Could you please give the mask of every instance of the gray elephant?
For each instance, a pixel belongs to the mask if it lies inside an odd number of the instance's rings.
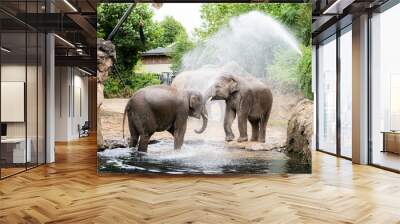
[[[163,85],[156,85],[154,86],[147,87],[138,91],[131,97],[126,106],[123,119],[123,130],[124,128],[125,118],[128,117],[128,122],[130,134],[131,136],[129,144],[130,147],[136,147],[139,140],[138,150],[146,152],[149,140],[154,133],[167,130],[169,132],[174,136],[174,149],[180,149],[183,143],[187,125],[188,115],[199,119],[202,117],[207,121],[207,115],[203,113],[203,99],[200,92],[188,90],[178,90],[175,88]]]
[[[224,128],[226,136],[226,141],[232,141],[234,137],[231,126],[237,114],[238,117],[238,126],[240,135],[237,141],[242,142],[248,140],[247,131],[247,120],[252,124],[252,134],[251,141],[265,142],[266,127],[269,119],[273,101],[273,97],[269,88],[263,83],[257,79],[251,76],[223,75],[207,90],[204,101],[206,101],[210,98],[213,100],[225,100],[226,106],[224,121]]]

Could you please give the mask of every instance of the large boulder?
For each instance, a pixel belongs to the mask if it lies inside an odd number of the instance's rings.
[[[104,99],[104,83],[108,77],[108,75],[116,59],[116,52],[115,47],[112,42],[107,40],[97,39],[97,144],[99,148],[104,148],[104,141],[102,133],[102,127],[101,116],[102,106]]]
[[[311,163],[311,149],[312,145],[313,125],[313,102],[307,99],[302,99],[304,100],[300,100],[292,110],[293,111],[288,122],[287,132],[286,153],[294,153],[298,154],[303,157],[303,160],[308,163]]]

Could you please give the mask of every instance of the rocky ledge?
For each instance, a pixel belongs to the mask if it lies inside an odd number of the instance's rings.
[[[293,109],[293,112],[288,122],[287,134],[287,138],[285,152],[288,153],[296,153],[302,156],[307,163],[311,163],[311,149],[312,145],[313,125],[313,102],[307,99],[302,99],[304,100],[299,101]]]

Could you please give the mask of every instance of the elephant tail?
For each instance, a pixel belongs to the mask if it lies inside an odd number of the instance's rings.
[[[126,116],[129,110],[129,106],[127,105],[125,108],[123,116],[123,123],[122,127],[123,139],[125,139],[124,133],[125,127],[125,122]]]

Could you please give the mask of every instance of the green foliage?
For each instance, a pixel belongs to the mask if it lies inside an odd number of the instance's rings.
[[[195,44],[190,40],[188,36],[185,32],[181,32],[181,33],[177,35],[175,45],[174,43],[172,54],[171,53],[172,59],[172,64],[171,68],[174,72],[178,72],[180,69],[182,61],[182,58],[185,53],[189,51],[195,47]]]
[[[115,65],[115,69],[111,72],[108,80],[106,80],[104,93],[106,97],[129,96],[135,91],[148,85],[158,84],[160,80],[152,74],[146,74],[140,75],[137,73],[144,73],[140,61],[140,53],[158,47],[164,47],[169,45],[175,41],[178,35],[182,33],[186,34],[184,27],[177,21],[171,17],[167,17],[159,23],[153,21],[153,13],[149,4],[137,4],[136,6],[113,39],[112,42],[116,46],[117,58]],[[98,5],[97,10],[97,37],[106,39],[129,6],[129,4],[123,3],[103,3]],[[145,42],[140,39],[139,27],[143,27]]]
[[[110,78],[105,82],[105,97],[113,97],[127,95],[145,86],[160,83],[153,74],[133,75],[142,72],[139,53],[158,47],[165,47],[174,42],[172,55],[172,71],[179,71],[184,54],[195,47],[196,43],[189,38],[182,25],[171,17],[166,17],[164,21],[158,23],[152,20],[153,13],[148,4],[138,4],[123,25],[113,40],[117,50],[117,61],[116,65],[123,82],[114,74],[110,74]],[[203,22],[200,28],[196,29],[197,36],[200,41],[204,40],[228,22],[230,18],[254,10],[267,13],[282,23],[301,41],[303,54],[294,67],[294,56],[284,52],[276,52],[273,66],[268,67],[266,72],[274,79],[291,83],[296,81],[307,98],[312,98],[311,83],[311,4],[252,4],[238,3],[230,4],[220,3],[218,4],[203,4],[201,8],[201,17]],[[106,38],[128,7],[128,4],[120,3],[115,4],[109,3],[98,4],[97,13],[98,24],[97,31],[97,37]],[[142,23],[146,40],[145,44],[140,40],[139,29]],[[128,83],[126,90],[122,82]]]
[[[143,74],[138,74],[133,77],[132,82],[130,86],[134,91],[136,91],[142,88],[153,85],[157,85],[160,84],[160,80],[158,78],[157,74],[147,73]]]
[[[122,25],[120,29],[112,41],[116,47],[117,55],[117,60],[116,64],[119,69],[124,71],[133,69],[132,68],[140,58],[139,52],[145,51],[156,47],[156,44],[160,35],[160,29],[152,19],[153,13],[148,4],[137,4],[133,11]],[[97,37],[106,38],[113,29],[129,6],[129,4],[123,3],[114,4],[110,3],[103,3],[98,5],[97,10],[97,18],[98,22],[97,33]],[[145,43],[142,43],[139,32],[141,24],[143,24],[143,29],[146,39]]]
[[[306,98],[313,100],[312,85],[312,52],[311,47],[302,47],[302,52],[303,52],[296,69],[299,76],[299,86],[303,93]]]
[[[311,46],[301,46],[302,54],[300,58],[298,57],[297,53],[278,50],[275,54],[275,60],[273,64],[267,67],[267,71],[268,77],[272,80],[285,84],[288,86],[297,86],[302,92],[305,97],[312,100],[313,98],[312,88],[312,84],[311,61],[312,61],[311,54]]]
[[[105,98],[110,98],[115,97],[121,95],[121,91],[122,89],[120,85],[119,80],[114,78],[115,77],[111,76],[104,82],[104,94]]]
[[[196,29],[196,33],[200,39],[204,40],[219,30],[223,25],[227,24],[230,18],[255,10],[266,13],[279,21],[287,27],[297,38],[302,44],[302,55],[300,59],[293,53],[285,52],[277,50],[274,55],[274,63],[267,68],[267,74],[274,80],[292,85],[295,84],[301,89],[305,97],[312,99],[313,96],[311,87],[312,83],[311,68],[311,24],[312,8],[311,4],[306,3],[302,4],[295,3],[275,4],[248,4],[244,3],[236,4],[231,4],[220,3],[216,4],[203,4],[201,8],[201,17],[203,22],[200,28]]]
[[[202,26],[198,29],[196,31],[200,38],[204,39],[217,31],[222,26],[226,24],[230,18],[255,10],[257,10],[268,14],[284,24],[288,29],[292,31],[295,35],[305,46],[309,46],[311,43],[311,4],[303,3],[305,4],[293,3],[271,4],[258,4],[254,3],[252,4],[242,3],[238,4],[234,3],[231,4],[220,3],[216,4],[203,4],[201,8],[201,17],[203,21]]]
[[[175,42],[177,38],[177,36],[181,34],[181,33],[185,33],[186,35],[186,31],[182,24],[177,21],[172,17],[170,16],[166,16],[163,21],[160,22],[160,28],[161,36],[159,37],[158,44],[156,44],[160,47],[165,47]]]
[[[282,49],[278,49],[275,53],[275,59],[273,64],[268,66],[267,69],[267,77],[273,80],[286,83],[292,85],[297,83],[298,81],[296,66],[299,60],[299,58],[297,52],[291,51],[286,51]]]
[[[130,79],[123,83],[117,77],[113,76],[109,77],[105,82],[104,87],[104,94],[106,98],[121,97],[127,97],[131,96],[134,92],[142,88],[153,85],[157,85],[160,84],[160,80],[159,80],[157,75],[155,74],[149,73],[145,73],[143,74],[138,74],[132,75]]]

